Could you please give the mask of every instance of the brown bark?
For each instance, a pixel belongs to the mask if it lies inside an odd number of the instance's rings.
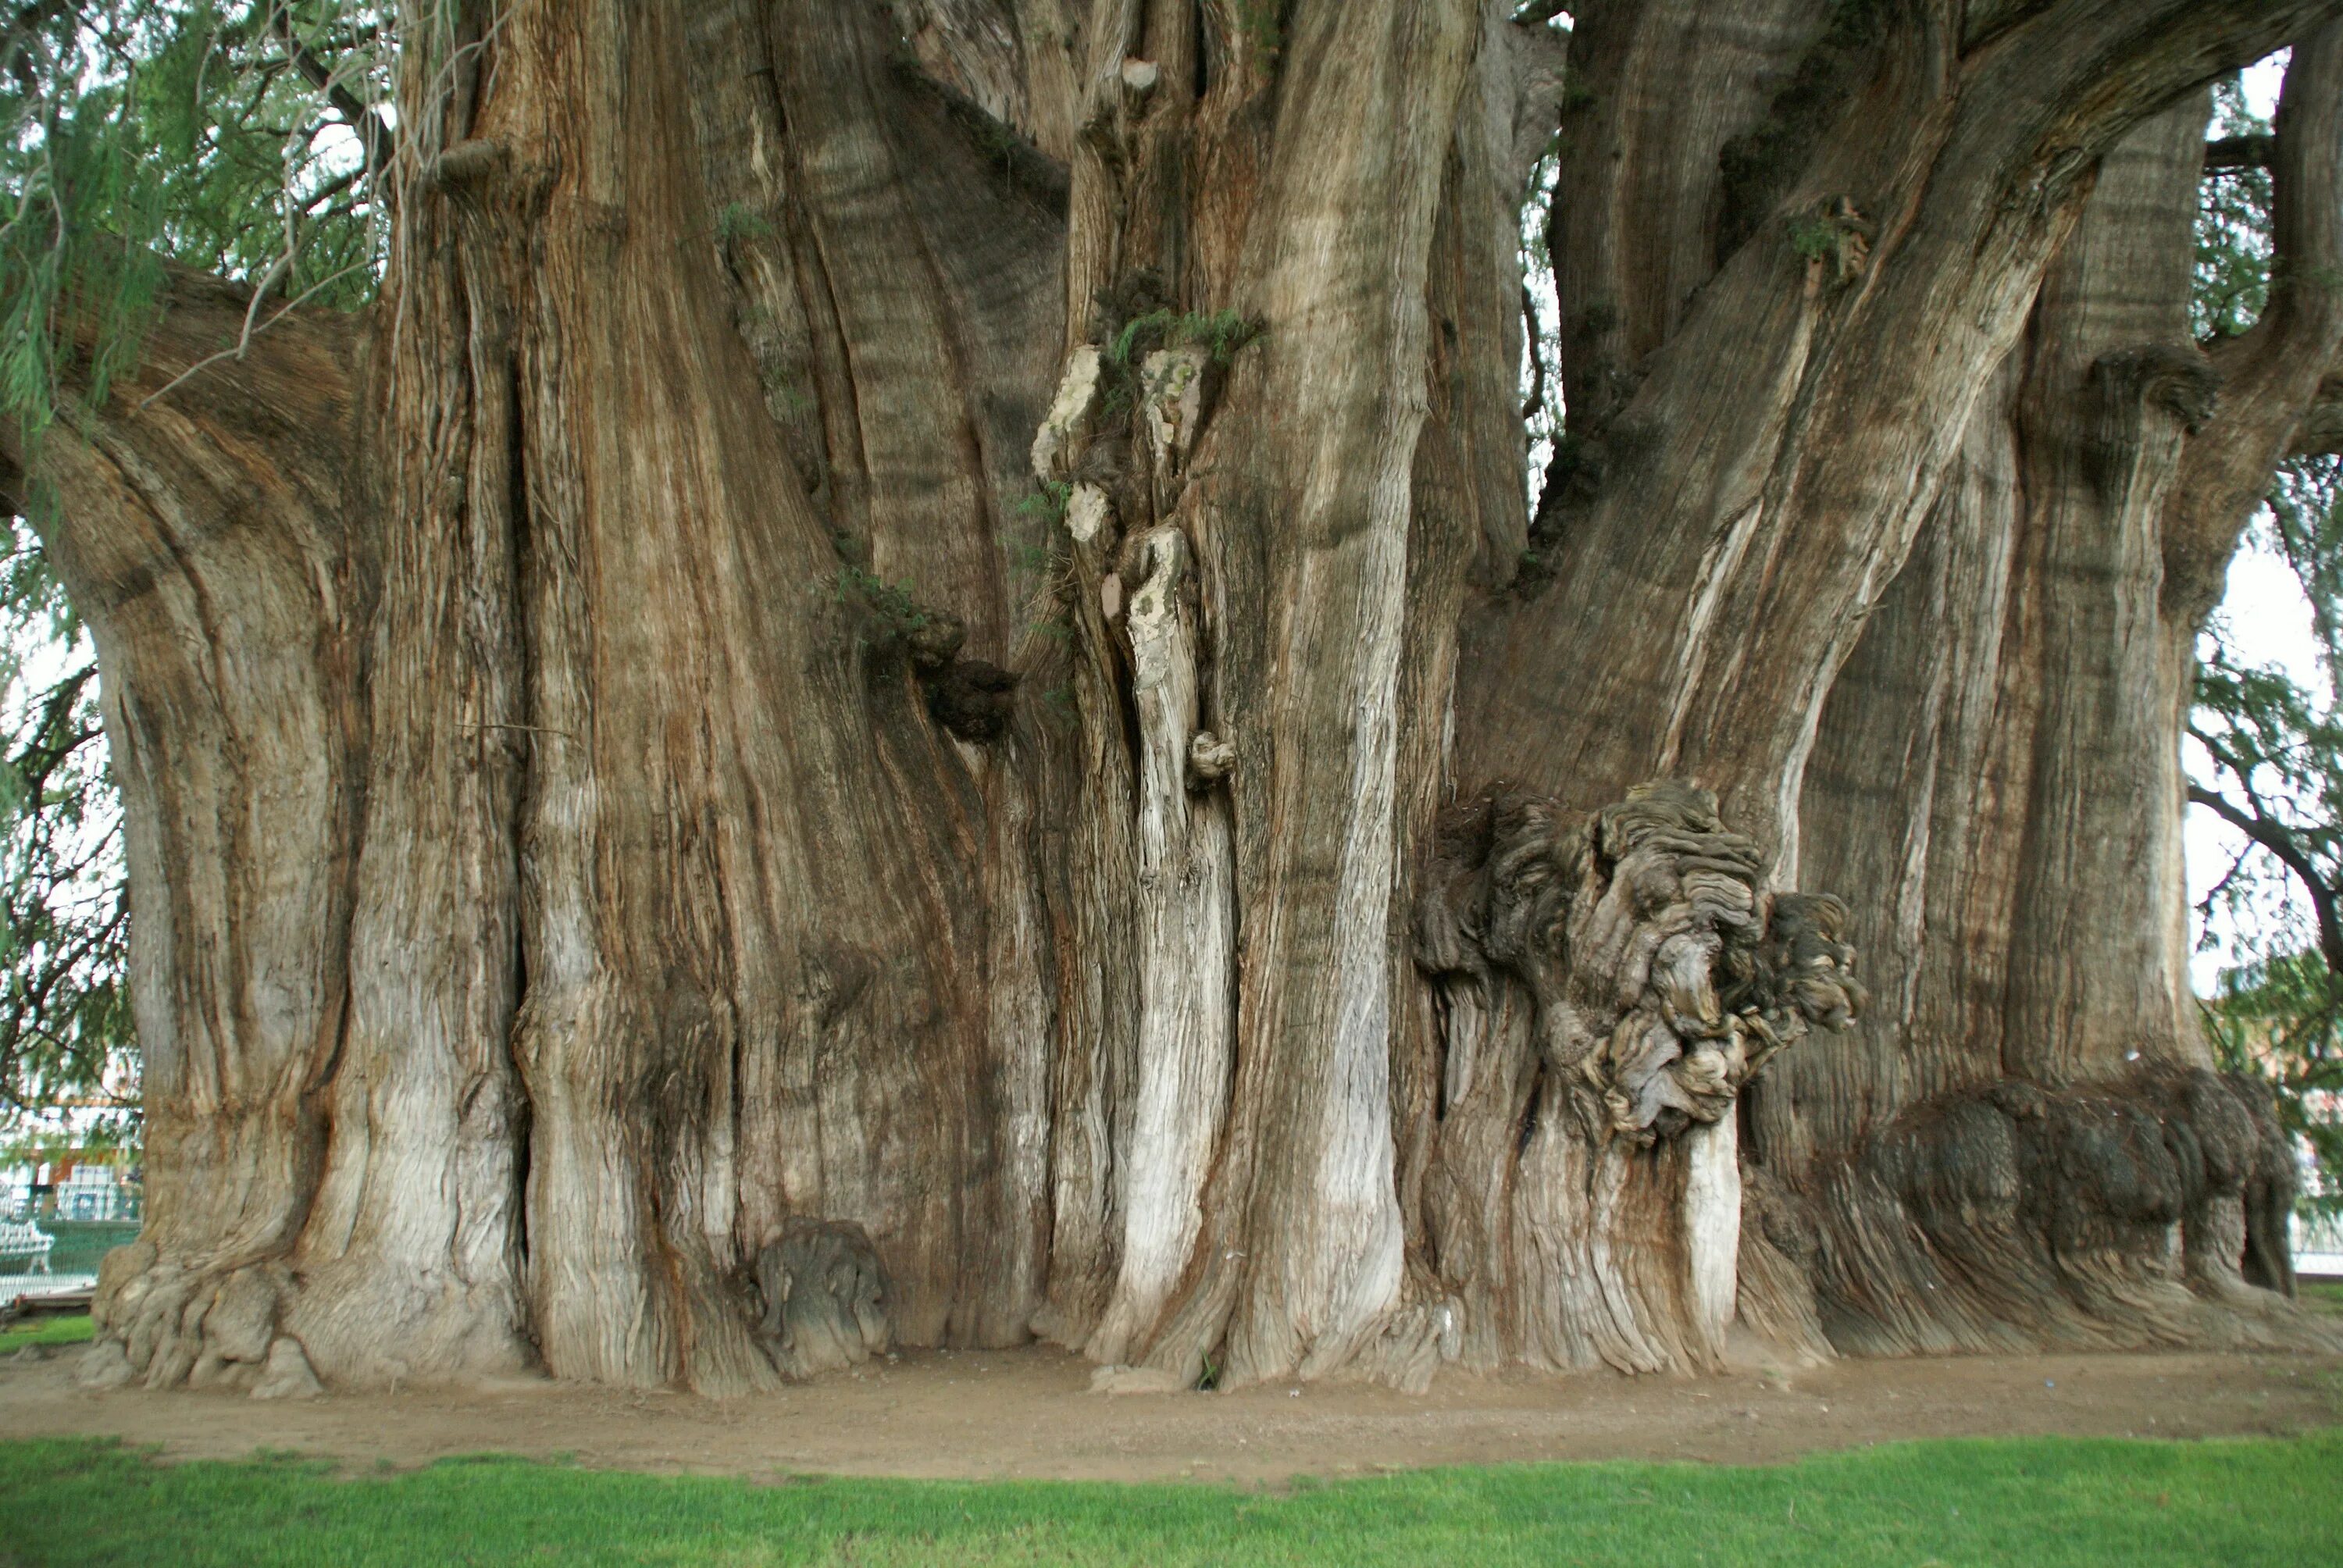
[[[1552,520],[1552,578],[1490,617],[1460,676],[1459,749],[1472,772],[1566,786],[1574,800],[1598,799],[1652,772],[1677,771],[1720,788],[1728,814],[1776,850],[1795,876],[1798,786],[1831,679],[1932,504],[1986,374],[2013,347],[2048,258],[2088,193],[2099,154],[2184,89],[2323,15],[2315,7],[2177,5],[2044,7],[1968,50],[1932,8],[1846,8],[1814,44],[1758,133],[1785,163],[1767,168],[1762,222],[1720,263],[1673,337],[1634,367],[1635,393],[1587,438],[1601,477]],[[1628,89],[1664,93],[1663,62]],[[1585,649],[1604,649],[1589,685]]]
[[[187,280],[133,386],[17,461],[59,488],[52,548],[98,636],[130,819],[138,1006],[156,1085],[153,1222],[108,1271],[93,1378],[214,1379],[275,1390],[508,1371],[728,1392],[857,1361],[892,1343],[1078,1345],[1133,1387],[1364,1372],[1418,1387],[1439,1364],[1709,1368],[1746,1328],[1790,1348],[1991,1341],[2013,1292],[2062,1291],[2078,1338],[2135,1305],[2187,1319],[2135,1266],[2174,1210],[2202,1293],[2231,1295],[2259,1112],[2189,1071],[2172,930],[2170,495],[2215,432],[2168,323],[2187,281],[2123,263],[2124,236],[2184,213],[2199,126],[2170,106],[2337,8],[2310,2],[2021,6],[1591,5],[1562,90],[1554,32],[1497,3],[959,0],[526,4],[446,34],[407,19],[390,276],[367,318],[289,323],[151,405],[140,399],[228,334],[236,303]],[[1932,1157],[1976,1125],[2011,1151],[1983,1178],[2033,1236],[1968,1296],[1975,1330],[1867,1328],[1862,1290],[1907,1277]],[[1531,522],[1519,392],[1522,186],[1557,122],[1568,434]],[[2306,296],[2257,407],[2293,401],[2280,451],[2319,382],[2296,362],[2326,318]],[[2201,1131],[2192,1178],[2136,1177],[2146,1104]],[[1829,1049],[1864,1003],[1854,949],[1883,967],[1874,1022]],[[2110,1052],[2145,1041],[2157,1073],[2112,1091]],[[2046,1193],[2104,1200],[2054,1237]],[[2274,157],[2325,132],[2291,106]]]
[[[2292,1190],[2292,1162],[2262,1091],[2214,1076],[2187,988],[2178,740],[2193,679],[2193,640],[2211,599],[2190,574],[2226,556],[2290,427],[2313,394],[2323,338],[2309,343],[2285,394],[2249,379],[2233,400],[2215,366],[2252,364],[2233,344],[2207,359],[2186,341],[2186,283],[2203,116],[2180,108],[2109,157],[2084,220],[2054,268],[2008,376],[2013,400],[1974,416],[1955,518],[1986,542],[1981,579],[1953,541],[1915,554],[1833,693],[1804,804],[1813,866],[1860,889],[1858,934],[1889,997],[1858,1038],[1805,1054],[1756,1098],[1757,1150],[1807,1201],[1800,1231],[1839,1342],[1875,1350],[2316,1336],[2244,1281],[2290,1290],[2290,1271],[2274,1240]],[[2306,106],[2333,98],[2327,32],[2298,46],[2287,89],[2295,254],[2321,243],[2303,215],[2336,187],[2331,128]],[[2317,310],[2298,304],[2258,331],[2316,331]],[[2207,543],[2223,470],[2230,472],[2220,541]]]
[[[156,1386],[256,1369],[268,1352],[284,1258],[307,1221],[322,1165],[349,984],[348,941],[366,732],[356,698],[376,577],[369,542],[346,526],[362,364],[353,324],[296,319],[266,337],[250,357],[216,367],[203,398],[156,394],[241,328],[248,299],[203,279],[176,275],[143,364],[101,408],[70,407],[45,437],[32,471],[55,490],[46,539],[54,565],[97,640],[112,767],[123,792],[135,936],[132,989],[144,1050],[151,1217],[136,1249],[108,1263],[106,1310],[136,1367]],[[234,1282],[264,1310],[226,1339],[202,1327],[216,1295]]]

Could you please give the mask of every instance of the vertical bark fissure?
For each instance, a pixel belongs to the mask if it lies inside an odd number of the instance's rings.
[[[110,425],[81,498],[138,528],[57,546],[107,653],[155,1032],[156,1221],[102,1292],[109,1367],[289,1391],[505,1370],[729,1392],[858,1362],[893,1342],[1081,1345],[1130,1388],[1362,1372],[1419,1388],[1439,1364],[1711,1368],[1746,1326],[1788,1348],[2094,1344],[2202,1330],[2281,1338],[2234,1267],[2276,1211],[2268,1107],[2199,1072],[2183,1020],[2142,1073],[2107,1070],[2177,998],[2164,755],[2120,789],[2092,782],[2166,740],[2181,702],[2187,487],[2233,434],[2283,447],[2317,378],[2258,357],[2341,331],[2307,294],[2224,360],[2252,397],[2204,422],[2169,323],[2059,337],[2063,288],[2130,309],[2080,258],[2143,167],[2121,133],[2334,4],[2070,0],[1982,23],[1799,0],[1583,7],[1554,226],[1571,421],[1532,533],[1520,487],[1518,194],[1560,87],[1503,0],[1095,0],[1081,29],[1061,0],[526,4],[404,62],[396,253],[367,384],[297,316],[216,407]],[[326,412],[374,427],[339,458],[227,425],[337,357]],[[1855,1044],[1777,1052],[1860,1007],[1848,938],[1887,966],[1890,1003]],[[2335,136],[2304,95],[2342,52],[2299,47],[2279,161]],[[2294,201],[2281,225],[2298,256],[2324,208]]]
[[[2007,409],[1982,407],[1969,438],[1972,467],[1998,426],[2018,458],[2003,513],[2016,534],[2006,593],[1943,599],[1961,641],[1996,640],[1998,670],[1960,676],[1920,795],[1909,776],[1893,785],[1898,809],[1926,809],[1974,779],[1986,788],[1981,809],[1947,819],[1953,850],[1925,869],[1926,903],[1955,912],[1956,942],[1915,950],[1874,947],[1926,1001],[1907,1030],[1882,1029],[1826,1068],[1866,1084],[1865,1115],[1849,1119],[1843,1092],[1823,1099],[1836,1119],[1807,1122],[1795,1105],[1760,1104],[1764,1150],[1790,1183],[1832,1336],[1845,1347],[1876,1351],[2213,1341],[2269,1344],[2318,1336],[2237,1276],[2252,1206],[2288,1179],[2283,1141],[2255,1087],[2217,1077],[2192,1030],[2184,952],[2167,933],[2180,904],[2177,728],[2186,705],[2169,658],[2167,518],[2212,399],[2214,373],[2186,338],[2186,307],[2204,111],[2201,98],[2147,124],[2109,156],[2087,210],[2054,265],[2007,381],[2020,389]],[[1906,660],[1933,658],[1915,588],[1900,582],[1834,701],[1835,773],[1855,772],[1864,705],[1890,703]],[[1831,855],[1861,865],[1849,836],[1875,831],[1833,786],[1806,803]],[[1968,542],[1959,534],[1918,565],[1956,583]]]

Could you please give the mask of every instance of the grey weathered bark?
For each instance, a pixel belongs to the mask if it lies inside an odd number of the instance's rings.
[[[2242,1282],[2291,1289],[2281,1236],[2293,1166],[2263,1094],[2215,1077],[2187,987],[2178,739],[2194,678],[2194,645],[2228,552],[2332,349],[2324,292],[2291,297],[2247,338],[2202,353],[2187,339],[2186,288],[2204,114],[2185,104],[2110,156],[2084,219],[2046,285],[2022,349],[1971,421],[1960,478],[1943,501],[1966,521],[1907,564],[1832,695],[1803,808],[1816,871],[1878,892],[1856,902],[1884,1001],[1859,1037],[1805,1054],[1761,1091],[1755,1109],[1761,1158],[1800,1196],[1786,1227],[1814,1258],[1835,1339],[1867,1350],[2279,1336],[2300,1330]],[[2333,122],[2338,36],[2329,28],[2298,45],[2285,96],[2287,276],[2332,256],[2339,147]],[[2299,364],[2267,346],[2298,332]],[[2290,386],[2257,385],[2283,357]]]
[[[2166,883],[2134,890],[2092,935],[2111,967],[2077,977],[2018,953],[2138,869],[2107,840],[2042,845],[2112,754],[2071,743],[2114,701],[2139,787],[2107,799],[2137,843],[2171,843],[2172,641],[2137,640],[2187,466],[2224,427],[2174,395],[2195,361],[2132,318],[2178,308],[2167,276],[2098,277],[2090,226],[2182,210],[2202,85],[2335,15],[2332,0],[1873,6],[1801,0],[1586,5],[1572,37],[1474,0],[927,0],[557,5],[406,18],[391,275],[366,318],[290,322],[229,367],[141,402],[218,340],[235,301],[186,280],[136,378],[23,460],[57,482],[56,558],[97,633],[131,821],[139,1016],[154,1058],[154,1220],[106,1271],[92,1375],[282,1387],[471,1376],[501,1369],[729,1392],[910,1345],[1065,1342],[1140,1387],[1363,1372],[1416,1387],[1439,1365],[1713,1367],[1745,1327],[1809,1355],[1866,1340],[1816,1196],[1931,1096],[2084,1119],[2116,1024],[2096,998],[2175,997]],[[1531,519],[1518,387],[1523,185],[1556,129],[1568,434]],[[2266,474],[2333,355],[2288,336],[2249,440]],[[2190,1077],[2178,1025],[2153,1091],[2226,1137],[2252,1118]],[[2188,1216],[2203,1297],[2241,1301],[2227,1210]],[[1875,1020],[1844,1051],[1816,1045],[1864,1006],[1850,941],[1886,960]],[[1815,1063],[1745,1116],[1741,1094],[1782,1051]],[[2151,1223],[2086,1237],[2127,1281]],[[2232,1138],[2188,1202],[2245,1191]]]

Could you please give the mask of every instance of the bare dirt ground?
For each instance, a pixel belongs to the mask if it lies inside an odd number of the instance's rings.
[[[166,1458],[244,1457],[260,1447],[333,1458],[352,1468],[419,1464],[445,1455],[494,1451],[638,1471],[717,1473],[766,1478],[815,1473],[978,1478],[1202,1479],[1260,1483],[1436,1464],[1616,1457],[1768,1462],[1810,1452],[1910,1438],[2054,1433],[2174,1437],[2289,1433],[2343,1422],[2343,1358],[2293,1355],[2149,1354],[1845,1361],[1816,1369],[1703,1378],[1626,1378],[1601,1372],[1554,1380],[1446,1376],[1423,1397],[1362,1386],[1273,1386],[1225,1393],[1109,1397],[1090,1392],[1087,1362],[1039,1348],[999,1352],[916,1352],[766,1395],[727,1402],[544,1382],[343,1396],[290,1404],[196,1392],[84,1394],[72,1382],[78,1349],[0,1365],[0,1435],[106,1434],[160,1447]]]

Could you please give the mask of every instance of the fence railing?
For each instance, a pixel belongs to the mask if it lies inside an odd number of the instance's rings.
[[[52,1222],[137,1222],[143,1214],[143,1193],[138,1188],[126,1185],[67,1185],[36,1193],[23,1186],[0,1189],[0,1219],[29,1219],[45,1227]]]
[[[141,1226],[136,1220],[90,1221],[35,1219],[40,1230],[51,1238],[45,1271],[34,1271],[27,1257],[12,1253],[0,1253],[0,1302],[20,1294],[76,1289],[94,1283],[99,1262],[109,1250],[134,1241]]]
[[[2293,1218],[2291,1240],[2294,1252],[2298,1259],[2307,1254],[2343,1255],[2343,1216],[2330,1215],[2309,1217],[2298,1212]]]

